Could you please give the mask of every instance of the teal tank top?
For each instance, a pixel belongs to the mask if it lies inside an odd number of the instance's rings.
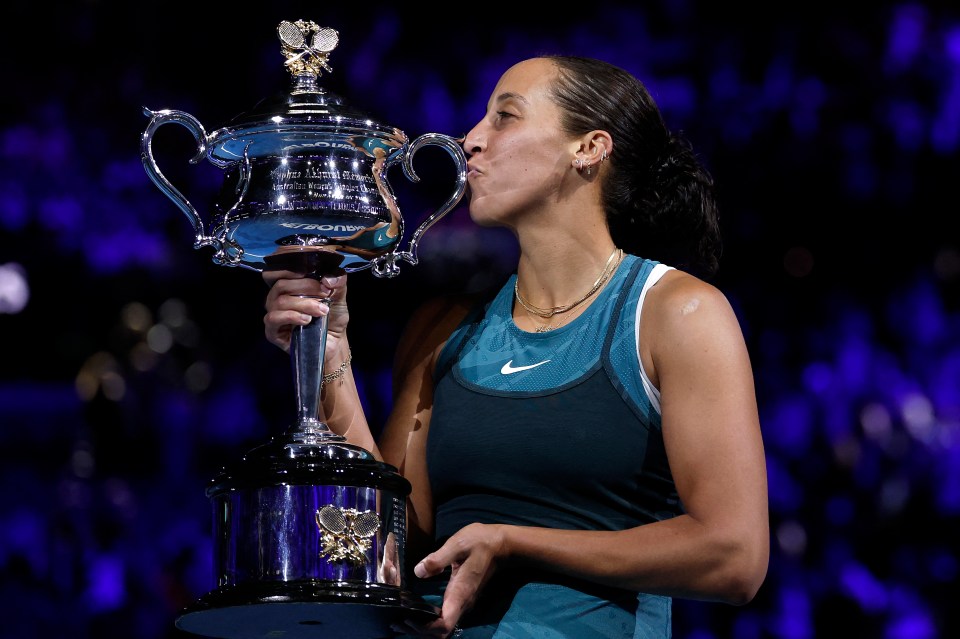
[[[435,394],[427,446],[428,471],[436,512],[436,536],[439,543],[470,522],[498,523],[582,530],[620,530],[672,517],[682,512],[664,449],[657,398],[641,372],[637,347],[639,304],[657,262],[627,255],[606,287],[583,314],[552,332],[532,333],[519,329],[512,320],[514,274],[492,299],[476,307],[455,330],[440,353],[435,374]],[[488,586],[467,622],[474,629],[464,637],[635,637],[669,637],[670,598],[633,593],[546,574],[500,572]],[[503,634],[520,622],[526,627],[532,623],[544,632],[529,634]],[[596,615],[575,615],[571,621],[570,610],[596,610]]]

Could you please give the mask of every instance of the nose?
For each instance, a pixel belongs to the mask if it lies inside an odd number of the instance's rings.
[[[481,127],[482,123],[478,123],[463,137],[463,149],[467,155],[472,155],[481,150],[482,150],[485,145],[485,141],[482,134]]]

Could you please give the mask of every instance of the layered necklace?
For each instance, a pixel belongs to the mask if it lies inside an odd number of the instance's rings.
[[[610,255],[602,271],[590,289],[580,298],[571,304],[546,308],[540,308],[526,301],[521,294],[518,287],[518,280],[515,280],[514,292],[517,300],[526,311],[543,319],[549,319],[568,312],[582,304],[602,288],[621,261],[623,256],[622,250],[617,248]],[[557,329],[563,322],[563,318],[556,324],[549,324],[536,327],[535,332],[541,333]]]

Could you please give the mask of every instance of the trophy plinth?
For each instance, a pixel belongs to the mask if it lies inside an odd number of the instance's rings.
[[[327,431],[288,433],[248,452],[239,462],[224,469],[206,490],[214,506],[215,565],[219,587],[196,600],[175,622],[180,629],[200,635],[238,639],[274,637],[343,637],[376,639],[394,636],[390,628],[407,620],[428,621],[437,617],[437,610],[404,587],[405,536],[405,501],[411,486],[392,466],[376,461],[370,453]]]
[[[320,86],[318,79],[339,39],[337,31],[302,21],[281,23],[277,30],[292,79],[289,92],[263,101],[209,135],[197,118],[183,111],[143,109],[150,121],[141,138],[141,158],[149,178],[187,217],[195,231],[194,248],[211,247],[215,264],[255,270],[289,270],[315,277],[370,269],[376,277],[395,277],[401,261],[417,264],[416,248],[423,234],[458,204],[466,189],[466,158],[458,140],[433,132],[409,140],[402,130],[380,124]],[[239,462],[223,468],[206,489],[213,506],[215,586],[175,621],[180,630],[227,639],[287,637],[374,639],[393,636],[390,626],[408,619],[424,622],[437,617],[438,610],[407,589],[405,564],[406,500],[412,486],[393,468],[328,429],[320,401],[327,326],[325,316],[293,331],[290,352],[297,406],[297,420],[283,433],[248,452]],[[168,122],[181,125],[193,133],[198,149],[191,163],[207,160],[225,173],[209,231],[194,205],[164,176],[153,158],[152,143],[157,129]],[[439,146],[447,151],[457,167],[456,186],[445,202],[420,223],[403,251],[404,221],[387,175],[398,164],[409,180],[419,182],[411,160],[423,146]]]

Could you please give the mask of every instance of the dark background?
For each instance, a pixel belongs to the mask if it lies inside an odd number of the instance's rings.
[[[281,20],[312,20],[341,34],[322,85],[412,137],[430,131],[462,136],[480,116],[498,75],[516,60],[540,53],[576,53],[606,58],[645,80],[672,127],[688,135],[717,180],[725,242],[722,269],[715,281],[734,303],[753,357],[768,461],[772,547],[769,575],[757,598],[744,608],[676,600],[675,635],[678,639],[853,637],[923,639],[958,636],[958,535],[960,528],[960,243],[956,191],[960,176],[960,8],[949,2],[810,3],[781,7],[664,0],[646,3],[420,5],[413,3],[14,2],[5,4],[0,135],[0,637],[169,638],[179,611],[212,588],[210,510],[203,488],[218,468],[290,425],[294,413],[289,359],[262,338],[265,286],[256,272],[213,265],[209,248],[194,250],[190,221],[149,182],[139,157],[139,139],[148,122],[141,108],[185,110],[212,131],[288,84],[275,28]],[[399,331],[412,307],[434,294],[488,285],[510,272],[516,253],[510,236],[474,227],[461,206],[425,234],[418,265],[402,264],[399,277],[381,281],[366,271],[351,278],[353,364],[371,424],[382,425],[390,406],[390,362]],[[207,162],[191,166],[192,137],[181,127],[162,127],[153,143],[163,172],[193,201],[206,221],[223,174]],[[413,185],[398,172],[390,179],[411,229],[453,188],[444,165],[425,150],[421,184]]]

